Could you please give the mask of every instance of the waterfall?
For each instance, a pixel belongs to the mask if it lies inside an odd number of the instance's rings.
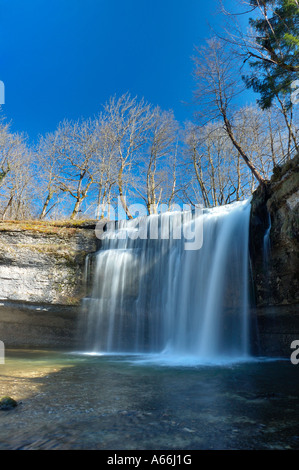
[[[266,297],[268,304],[270,301],[270,295],[271,291],[270,286],[270,273],[269,271],[270,267],[271,245],[270,235],[271,229],[271,218],[269,212],[268,214],[268,226],[265,232],[263,240],[263,261],[264,281],[264,285],[265,299]]]
[[[87,350],[96,352],[161,353],[181,356],[194,356],[203,361],[240,358],[249,356],[249,322],[248,309],[249,257],[248,248],[250,200],[210,209],[204,209],[200,214],[171,212],[143,217],[143,236],[137,231],[136,220],[120,221],[117,230],[109,230],[104,234],[100,249],[95,255],[90,296],[84,303],[87,311],[86,330]],[[189,247],[182,233],[197,236],[196,230],[201,230],[202,246]],[[149,237],[154,227],[157,231],[158,237]]]
[[[263,240],[263,257],[264,267],[266,271],[268,270],[268,266],[270,254],[270,240],[271,222],[271,218],[269,212],[268,215],[268,226],[265,232],[265,234]]]

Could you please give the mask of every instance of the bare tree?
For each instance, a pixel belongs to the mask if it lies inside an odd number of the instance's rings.
[[[151,108],[149,104],[145,103],[143,99],[139,101],[128,94],[124,94],[120,98],[112,97],[104,107],[104,113],[110,128],[109,133],[111,141],[109,146],[117,156],[117,184],[119,196],[124,210],[128,218],[132,218],[126,200],[126,187],[132,185],[132,171],[139,160],[140,155],[147,141],[147,132],[151,125]]]
[[[2,220],[8,217],[13,218],[17,218],[28,217],[32,209],[32,198],[28,197],[28,193],[32,176],[32,156],[27,143],[27,139],[25,135],[10,132],[10,126],[2,116],[0,123],[0,209]]]
[[[148,214],[157,213],[159,204],[165,203],[170,207],[174,200],[177,190],[178,192],[177,184],[176,171],[178,144],[178,133],[179,127],[171,111],[164,112],[158,107],[152,110],[151,120],[148,127],[147,140],[144,149],[139,158],[139,170],[133,183],[134,188],[138,195],[142,198],[146,205]]]
[[[18,220],[32,218],[35,212],[34,202],[33,179],[34,178],[32,153],[23,142],[23,145],[18,147],[18,153],[14,154],[14,159],[10,163],[10,169],[4,180],[1,188],[2,210],[2,220],[8,219]]]
[[[3,116],[0,119],[0,186],[3,184],[5,179],[11,170],[14,160],[17,159],[22,152],[26,144],[25,143],[26,138],[24,135],[10,132],[10,124],[6,122]]]
[[[239,199],[239,188],[241,187],[240,158],[236,158],[232,153],[236,152],[230,140],[223,129],[220,122],[207,123],[203,128],[189,123],[185,130],[185,154],[194,170],[195,180],[198,186],[201,199],[205,207],[210,207],[225,204]],[[196,188],[193,183],[192,190]]]
[[[189,169],[188,176],[190,180],[189,189],[185,195],[189,201],[193,198],[200,199],[206,207],[225,204],[251,196],[257,181],[240,154],[233,145],[221,121],[208,122],[204,127],[189,122],[185,129],[185,158],[186,170],[189,161]],[[274,108],[264,111],[254,105],[237,109],[232,115],[232,120],[234,124],[234,131],[236,138],[259,172],[265,180],[269,179],[277,162],[284,156],[288,148],[289,136],[281,112]]]
[[[194,73],[197,86],[195,94],[196,99],[199,105],[198,117],[202,120],[208,121],[221,118],[223,126],[227,134],[233,145],[257,180],[262,184],[266,181],[258,171],[252,160],[249,157],[237,136],[233,120],[233,101],[240,91],[240,87],[235,60],[228,49],[226,43],[214,38],[207,41],[207,46],[197,50],[197,54],[194,59],[195,67]]]
[[[38,197],[41,201],[42,207],[39,216],[40,219],[44,219],[53,209],[59,202],[59,194],[61,193],[60,182],[61,178],[60,171],[60,146],[61,142],[59,132],[55,131],[54,133],[49,133],[39,138],[35,153],[35,158],[37,167],[37,173],[36,177],[37,181],[37,189]]]
[[[288,155],[290,152],[293,145],[298,152],[299,148],[298,137],[297,137],[299,129],[298,125],[296,126],[294,122],[294,115],[296,112],[292,106],[289,107],[286,103],[284,98],[277,94],[276,99],[278,105],[274,102],[282,114],[288,133]],[[298,119],[298,114],[297,117]]]
[[[59,165],[60,165],[59,171],[60,175],[59,180],[59,188],[73,198],[75,202],[73,208],[70,218],[73,219],[77,217],[81,208],[83,202],[87,197],[91,186],[94,182],[94,175],[93,171],[94,167],[95,155],[97,155],[97,148],[98,144],[94,131],[94,122],[91,120],[82,120],[74,122],[65,120],[59,126],[57,130],[58,136]]]
[[[195,178],[199,186],[201,195],[201,199],[206,207],[210,207],[209,196],[208,194],[209,192],[206,185],[206,181],[204,177],[203,154],[201,147],[201,141],[200,130],[197,126],[192,123],[187,123],[184,134],[185,138],[185,154],[187,158],[191,163],[194,170]],[[194,191],[194,186],[191,179],[190,184]],[[184,193],[186,197],[186,189]]]
[[[96,198],[96,219],[103,218],[105,210],[107,206],[107,217],[110,217],[109,209],[113,198],[113,192],[118,180],[117,170],[118,154],[114,137],[109,121],[109,117],[101,114],[96,118],[94,132],[98,143],[97,150],[97,155],[94,161],[94,167],[93,171],[95,184],[97,193]]]

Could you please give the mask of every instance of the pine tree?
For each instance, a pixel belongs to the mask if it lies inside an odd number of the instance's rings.
[[[243,77],[247,87],[252,89],[260,94],[260,98],[258,102],[262,109],[270,108],[275,97],[280,96],[287,97],[287,106],[290,107],[291,103],[289,98],[292,92],[291,83],[295,80],[299,78],[299,4],[298,0],[250,0],[250,3],[259,14],[257,18],[248,20],[255,36],[254,46],[249,48],[247,59],[252,70],[251,74]]]

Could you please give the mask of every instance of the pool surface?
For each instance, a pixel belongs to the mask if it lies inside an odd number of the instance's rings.
[[[233,364],[201,365],[194,363],[166,362],[150,356],[117,356],[93,355],[60,351],[7,350],[4,365],[0,365],[0,396],[8,395],[18,401],[18,406],[12,410],[0,411],[0,449],[87,449],[132,450],[253,449],[299,449],[299,366],[294,365],[288,360],[257,360]]]

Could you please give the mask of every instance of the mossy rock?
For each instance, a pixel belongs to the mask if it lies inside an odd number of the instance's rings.
[[[9,410],[14,408],[17,406],[17,402],[13,399],[11,397],[5,396],[0,399],[0,410]]]

